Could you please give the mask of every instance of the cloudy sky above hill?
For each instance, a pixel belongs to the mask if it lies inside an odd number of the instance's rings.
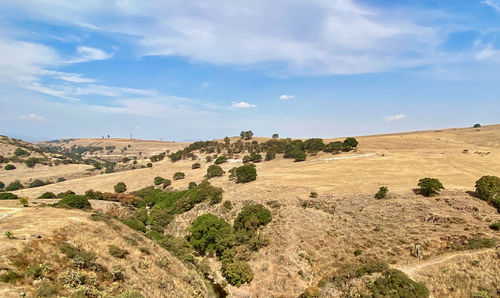
[[[500,0],[440,1],[297,0],[249,1],[146,1],[130,0],[110,1],[18,0],[4,3],[0,9],[0,134],[53,138],[66,137],[99,137],[105,135],[169,140],[202,139],[238,135],[241,130],[253,130],[256,135],[269,136],[275,132],[287,137],[330,137],[473,125],[477,123],[500,123]]]

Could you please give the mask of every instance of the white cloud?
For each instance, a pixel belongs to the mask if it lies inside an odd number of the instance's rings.
[[[497,11],[499,11],[500,13],[500,2],[496,0],[485,0],[481,2],[486,5],[491,7]]]
[[[439,56],[441,42],[445,40],[446,30],[434,25],[427,25],[432,18],[431,14],[421,14],[414,9],[401,16],[401,12],[377,9],[353,0],[296,0],[292,6],[289,0],[276,0],[271,3],[265,0],[241,2],[215,0],[209,3],[197,1],[105,1],[91,0],[83,2],[72,2],[45,0],[35,1],[19,0],[4,3],[4,12],[15,11],[22,17],[31,19],[56,21],[103,32],[119,33],[131,37],[130,41],[136,44],[140,55],[175,55],[213,64],[227,64],[258,67],[269,65],[282,65],[281,70],[287,74],[346,74],[385,71],[393,69],[425,65],[436,60],[442,62],[447,55]],[[81,47],[79,51],[82,59],[100,60],[109,58],[111,54],[94,48]]]
[[[114,55],[113,54],[107,53],[104,51],[100,49],[83,46],[79,46],[75,49],[77,50],[78,56],[74,58],[67,61],[65,62],[68,63],[78,63],[99,60],[105,60],[110,58]]]
[[[39,115],[32,113],[25,115],[19,115],[19,118],[23,120],[34,120],[41,121],[46,120],[45,118]]]
[[[289,100],[295,98],[295,97],[294,95],[290,95],[284,94],[280,96],[280,99],[283,100]]]
[[[232,102],[232,103],[231,107],[236,108],[256,108],[257,106],[253,104],[252,104],[246,102],[243,101],[239,102]]]
[[[476,59],[481,60],[496,60],[500,61],[500,50],[495,49],[491,44],[488,44],[477,52],[476,55]]]
[[[394,115],[388,116],[384,118],[386,122],[390,122],[400,120],[407,118],[408,117],[404,114],[397,114],[399,115]]]

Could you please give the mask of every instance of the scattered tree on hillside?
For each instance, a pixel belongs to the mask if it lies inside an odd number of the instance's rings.
[[[207,169],[207,173],[205,176],[206,179],[210,179],[210,178],[223,176],[224,172],[225,173],[223,169],[219,166],[215,165],[210,165]]]
[[[418,184],[419,188],[419,193],[427,197],[437,194],[440,190],[444,189],[444,187],[438,179],[434,178],[422,178],[424,179],[420,179]]]
[[[127,189],[126,184],[124,182],[120,182],[118,183],[114,186],[114,189],[117,194],[118,193],[124,193]]]
[[[256,169],[254,165],[244,165],[239,167],[235,169],[236,182],[239,183],[245,183],[256,180],[257,174],[257,173]]]
[[[279,137],[280,136],[276,133],[272,135],[272,139],[278,139]]]
[[[176,172],[175,174],[174,172],[173,179],[174,180],[178,180],[183,179],[185,178],[185,174],[182,172]]]
[[[473,125],[473,128],[480,128],[481,126],[481,124],[477,123]]]
[[[243,139],[248,140],[252,139],[253,135],[254,135],[252,131],[250,130],[248,131],[241,131],[240,136]]]

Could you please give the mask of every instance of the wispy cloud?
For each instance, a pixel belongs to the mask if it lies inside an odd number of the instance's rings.
[[[295,97],[294,95],[290,95],[284,94],[280,96],[280,99],[283,100],[289,100],[295,98]]]
[[[42,121],[47,119],[45,117],[32,113],[24,115],[19,115],[19,118],[23,120],[29,120]]]
[[[231,107],[236,108],[254,108],[258,107],[254,104],[252,104],[242,101],[240,102],[232,102],[232,103]]]
[[[407,118],[408,117],[404,114],[396,114],[398,115],[393,115],[385,117],[384,119],[386,122],[390,122],[400,120]]]
[[[491,7],[497,11],[499,11],[500,13],[500,1],[494,0],[485,0],[481,2],[486,5]]]
[[[110,58],[114,55],[110,53],[108,53],[100,49],[84,46],[78,46],[76,49],[78,54],[77,56],[67,61],[63,61],[66,63],[78,63],[92,61],[101,60],[105,60]]]

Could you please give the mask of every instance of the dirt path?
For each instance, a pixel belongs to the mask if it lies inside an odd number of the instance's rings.
[[[12,216],[12,214],[16,213],[24,209],[20,208],[16,208],[6,207],[0,207],[0,210],[11,210],[9,211],[8,211],[0,213],[0,220],[7,218],[11,216]]]
[[[449,254],[434,257],[430,259],[412,266],[393,266],[394,269],[402,270],[406,274],[413,279],[415,279],[415,275],[418,275],[418,271],[426,267],[442,263],[456,257],[473,255],[480,254],[493,251],[496,249],[494,247],[489,249],[477,250],[465,252],[460,252]]]

